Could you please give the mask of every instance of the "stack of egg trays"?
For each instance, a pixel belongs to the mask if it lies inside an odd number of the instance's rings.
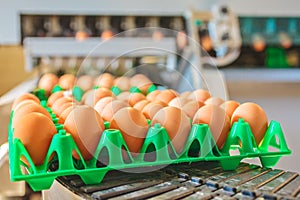
[[[11,126],[11,122],[13,117],[13,110],[11,114],[9,129],[9,148],[10,170],[11,180],[16,181],[25,180],[31,187],[35,191],[45,190],[50,188],[55,178],[68,175],[79,175],[85,184],[96,184],[101,182],[108,171],[144,167],[150,167],[164,165],[183,163],[189,163],[201,161],[218,161],[224,170],[234,170],[239,164],[242,159],[258,157],[263,167],[273,167],[283,155],[287,155],[291,153],[286,143],[280,124],[275,121],[271,121],[261,143],[257,146],[255,140],[248,123],[241,119],[233,124],[227,139],[222,149],[218,149],[208,125],[204,124],[194,124],[182,152],[179,156],[175,151],[166,129],[159,124],[150,127],[140,152],[137,156],[133,157],[129,151],[127,146],[119,130],[109,129],[109,123],[105,123],[106,129],[103,133],[96,150],[93,159],[85,161],[71,135],[64,130],[62,125],[57,123],[58,120],[47,105],[46,101],[41,101],[41,104],[49,111],[56,126],[57,132],[52,139],[44,164],[37,166],[34,165],[26,149],[22,143],[18,138],[13,138],[13,130]],[[103,166],[99,167],[97,163],[99,163],[98,158],[101,159],[101,155],[106,155],[108,159],[107,163]],[[54,162],[58,163],[58,168],[54,171],[50,171],[50,165]],[[72,156],[72,151],[76,151],[80,157],[80,160],[75,160]],[[31,166],[28,166],[20,160],[23,155],[28,161]],[[124,159],[124,149],[127,155],[127,160]],[[151,154],[152,159],[146,158]],[[233,151],[238,153],[231,155]]]

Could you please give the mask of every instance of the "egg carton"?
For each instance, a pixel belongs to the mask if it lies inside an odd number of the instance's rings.
[[[234,123],[222,149],[218,148],[208,125],[204,124],[194,124],[191,130],[181,154],[177,154],[165,128],[158,124],[150,127],[139,154],[133,157],[129,151],[127,146],[119,130],[109,129],[109,123],[105,123],[106,128],[102,135],[92,159],[88,161],[84,160],[72,136],[63,129],[63,125],[57,123],[58,120],[52,112],[50,108],[46,106],[46,101],[41,101],[41,104],[49,111],[56,126],[57,132],[53,137],[44,162],[41,166],[35,166],[29,154],[19,138],[13,138],[13,130],[11,124],[13,116],[13,110],[11,114],[8,137],[9,141],[10,174],[12,181],[18,181],[25,180],[31,187],[35,191],[45,190],[50,188],[55,178],[60,176],[75,175],[79,175],[85,184],[95,184],[100,183],[108,172],[112,170],[143,168],[183,163],[189,163],[203,161],[218,161],[224,170],[232,170],[236,169],[242,159],[259,157],[263,167],[273,167],[283,155],[291,154],[291,150],[287,146],[280,124],[275,121],[271,121],[261,143],[257,145],[248,123],[241,119]],[[78,153],[80,160],[77,160],[72,157],[73,150]],[[27,165],[20,160],[21,156],[25,157],[30,165]],[[57,169],[50,168],[56,163]],[[234,156],[231,152],[235,152]]]

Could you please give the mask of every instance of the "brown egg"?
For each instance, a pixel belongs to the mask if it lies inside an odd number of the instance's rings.
[[[89,160],[93,158],[93,155],[96,149],[102,134],[104,130],[104,124],[102,119],[100,116],[92,107],[84,105],[80,105],[73,108],[73,109],[69,114],[65,121],[64,126],[67,132],[71,134],[74,140],[78,147],[80,152],[85,160]],[[78,153],[73,151],[73,158],[80,159]]]
[[[114,85],[118,87],[123,91],[129,91],[131,86],[130,83],[130,78],[125,76],[121,76],[123,77],[119,77],[114,80]]]
[[[62,75],[59,79],[59,84],[62,88],[67,90],[72,89],[75,84],[75,80],[76,80],[75,76],[72,74],[66,74]]]
[[[235,110],[240,104],[239,102],[231,100],[230,100],[228,101],[227,101],[222,104],[221,105],[220,107],[224,109],[230,119],[231,119],[232,115]]]
[[[43,164],[51,142],[53,135],[57,132],[53,122],[47,117],[43,114],[35,112],[26,114],[22,117],[16,125],[14,129],[13,138],[19,138],[27,150],[32,160],[35,165],[39,165]],[[29,166],[28,160],[21,156],[21,160]]]
[[[189,119],[183,111],[178,108],[174,107],[164,107],[163,109],[159,110],[153,118],[152,121],[152,126],[157,123],[161,124],[164,128],[165,127],[171,140],[174,147],[177,153],[180,154],[182,151],[186,141],[189,135],[191,128],[190,120]]]
[[[119,100],[115,100],[111,102],[106,105],[103,109],[100,115],[105,121],[111,122],[114,115],[117,111],[121,109],[129,106],[126,102]]]
[[[130,106],[133,106],[140,101],[145,100],[146,98],[143,94],[139,93],[131,93],[128,99],[128,102]]]
[[[52,90],[54,86],[58,84],[59,79],[56,74],[51,73],[47,73],[43,75],[39,81],[38,86],[40,88],[44,89],[47,95],[50,95]]]
[[[238,121],[238,119],[242,118],[247,122],[248,122],[251,128],[253,134],[255,138],[257,145],[259,145],[259,144],[263,138],[268,127],[268,120],[267,116],[265,112],[258,104],[250,102],[249,102],[241,104],[232,114],[231,122],[232,124],[237,121]]]
[[[147,119],[143,116],[141,112],[134,108],[130,107],[125,107],[116,112],[111,122],[110,127],[112,129],[119,129],[127,145],[129,150],[134,157],[137,153],[139,153],[142,146],[145,138],[148,131],[148,126]],[[128,120],[123,120],[126,119]]]
[[[148,104],[142,109],[142,114],[148,119],[153,119],[153,118],[157,112],[163,108],[165,107],[160,104],[153,102],[152,102]]]
[[[207,104],[209,105],[205,105],[198,110],[194,116],[193,120],[193,124],[208,124],[212,134],[214,138],[219,149],[221,149],[223,146],[226,140],[230,130],[230,120],[225,111],[221,107],[211,104]]]
[[[195,101],[196,100],[192,100],[183,105],[183,107],[181,108],[189,118],[193,119],[193,118],[195,114],[198,110],[200,107],[204,106],[204,103]]]
[[[192,93],[193,92],[187,91],[182,93],[178,96],[181,98],[185,98],[184,99],[189,97]]]
[[[72,103],[73,101],[74,100],[70,97],[63,97],[59,99],[54,102],[51,108],[54,114],[55,113],[58,117],[58,112],[60,112],[61,105],[62,106],[64,105],[62,104],[68,103]]]
[[[18,124],[20,119],[27,114],[33,112],[37,112],[42,114],[49,118],[51,121],[52,119],[50,115],[46,109],[39,104],[35,103],[36,102],[26,103],[26,102],[23,104],[19,104],[19,105],[15,111],[14,114],[12,121],[12,127],[15,127],[16,124]]]
[[[192,100],[186,98],[180,97],[176,97],[172,99],[168,104],[168,106],[172,106],[174,107],[181,108],[187,103]]]
[[[35,95],[28,93],[24,93],[26,94],[23,94],[14,100],[13,104],[12,105],[12,110],[14,110],[17,105],[25,100],[32,100],[39,104],[40,102],[40,100]]]
[[[94,104],[102,98],[107,97],[113,97],[113,98],[115,97],[111,90],[110,90],[106,88],[99,88],[97,89],[96,89],[94,94],[95,96]]]
[[[157,90],[153,91],[151,93],[147,94],[146,98],[150,101],[154,101],[156,97],[160,92],[161,94],[161,91],[160,90]]]
[[[218,97],[211,97],[209,98],[203,103],[207,104],[211,104],[219,106],[224,103],[224,100]]]
[[[162,105],[163,107],[167,107],[169,105],[166,103],[158,100],[154,100],[153,103],[156,103]]]
[[[105,88],[111,89],[110,88],[113,86],[114,82],[114,76],[109,73],[105,73],[101,74],[97,79],[96,77],[95,84],[95,85]]]
[[[115,99],[112,97],[105,97],[101,99],[95,104],[94,108],[99,114],[100,116],[101,114],[101,113],[106,105],[109,103],[110,103]]]
[[[178,96],[178,94],[175,90],[169,89],[162,91],[161,93],[156,96],[155,100],[161,101],[167,104],[173,99]]]
[[[114,94],[109,89],[105,88],[98,88],[96,89],[92,89],[88,91],[83,95],[82,100],[85,105],[94,106],[101,98],[108,97],[114,97]]]
[[[78,86],[84,91],[86,91],[92,89],[94,84],[94,78],[88,75],[83,75],[81,76],[77,79],[76,84]]]
[[[119,101],[120,100],[128,102],[129,97],[131,93],[127,91],[123,92],[122,92],[116,97]]]
[[[207,99],[211,97],[210,93],[206,90],[202,89],[198,89],[198,90],[193,91],[189,96],[188,98],[194,100],[199,101],[204,103]]]
[[[35,101],[31,99],[27,99],[29,100],[24,100],[21,102],[20,102],[15,106],[14,111],[14,112],[18,112],[16,111],[20,108],[18,107],[23,107],[23,106],[31,104],[34,104],[41,105]]]
[[[134,86],[138,88],[143,92],[141,93],[147,94],[149,87],[153,84],[152,82],[149,78],[142,74],[138,74],[134,75],[134,76],[130,78],[130,82],[132,88]]]
[[[65,95],[64,96],[64,91],[60,91],[56,92],[50,95],[49,99],[48,97],[47,105],[51,107],[55,101],[59,99],[60,98],[64,97]]]
[[[146,99],[144,100],[142,100],[136,103],[133,107],[140,111],[142,111],[142,110],[146,105],[150,103],[150,101]]]
[[[93,106],[94,104],[94,96],[95,90],[93,89],[91,89],[87,91],[83,94],[81,101],[82,103],[86,105]]]
[[[63,104],[60,106],[61,107],[57,109],[56,114],[58,117],[62,114],[63,111],[70,107],[74,107],[76,104],[72,102],[67,102]]]
[[[62,111],[58,118],[58,123],[63,124],[64,124],[65,121],[68,116],[73,109],[73,106],[70,106],[68,107]]]

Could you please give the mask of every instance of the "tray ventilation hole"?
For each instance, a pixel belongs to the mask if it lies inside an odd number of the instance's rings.
[[[21,155],[22,161],[20,161],[21,163],[20,168],[22,175],[28,175],[30,173],[31,165],[29,163],[27,158],[23,155]],[[26,164],[24,163],[28,163],[28,165]]]
[[[58,155],[56,151],[54,151],[49,158],[47,162],[47,163],[51,164],[49,166],[50,171],[57,171],[59,168]]]
[[[194,140],[190,146],[188,153],[188,156],[191,157],[199,157],[201,155],[200,148],[200,144],[198,140]]]
[[[276,152],[280,151],[278,150],[280,147],[280,140],[277,134],[276,136],[275,134],[274,138],[271,139],[275,140],[275,146],[271,145],[268,146],[268,152]]]
[[[243,146],[242,141],[239,139],[237,144],[235,145],[231,145],[231,147],[229,151],[230,156],[234,156],[241,155],[241,150]]]
[[[147,162],[152,162],[156,161],[156,157],[157,157],[156,153],[156,149],[153,143],[152,143],[150,144],[149,144],[146,150],[144,157],[144,161]]]
[[[130,158],[129,153],[126,149],[124,145],[122,145],[122,158],[124,163],[128,164],[132,163],[131,159]]]
[[[171,148],[170,141],[169,141],[167,145],[170,159],[172,160],[176,160],[177,158],[175,151]]]
[[[96,166],[97,168],[106,167],[108,164],[109,166],[109,155],[108,151],[106,147],[104,147],[99,154]]]

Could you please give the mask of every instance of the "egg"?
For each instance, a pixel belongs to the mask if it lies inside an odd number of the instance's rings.
[[[268,127],[268,120],[267,116],[265,112],[258,104],[250,102],[247,102],[242,104],[238,107],[236,109],[232,114],[231,123],[237,122],[240,118],[242,118],[247,122],[249,123],[251,129],[257,144],[258,145],[262,140]]]
[[[62,111],[58,118],[58,123],[60,124],[64,124],[65,121],[68,116],[73,109],[73,106],[70,106],[68,107]]]
[[[119,100],[115,100],[107,104],[106,105],[101,112],[100,116],[106,121],[111,122],[114,115],[117,111],[121,109],[129,106],[128,104],[123,101]]]
[[[35,95],[28,93],[26,93],[19,96],[19,97],[15,99],[12,105],[12,110],[14,110],[17,105],[25,100],[32,100],[39,104],[40,102],[40,100]]]
[[[96,104],[96,102],[105,97],[113,97],[113,98],[115,97],[111,90],[110,90],[106,88],[100,88],[93,90],[95,91],[94,96],[94,104]]]
[[[162,91],[161,93],[156,96],[155,100],[161,101],[167,104],[173,99],[178,96],[178,94],[175,90],[169,89]]]
[[[51,73],[47,73],[43,75],[40,79],[38,83],[38,87],[44,89],[47,95],[50,95],[53,88],[57,83],[58,85],[59,79],[56,74]]]
[[[143,100],[142,100],[136,103],[133,107],[140,111],[142,111],[142,110],[146,105],[150,103],[150,101],[146,99],[145,99]]]
[[[83,94],[81,101],[83,104],[91,106],[94,106],[94,96],[95,90],[93,89],[91,89],[87,91]]]
[[[181,98],[185,98],[184,99],[189,97],[190,96],[192,92],[188,91],[182,93],[178,96]]]
[[[78,86],[84,91],[86,91],[92,89],[94,84],[94,78],[88,75],[83,75],[81,76],[77,79],[76,84]]]
[[[178,107],[176,108],[181,108],[187,103],[190,101],[192,101],[186,98],[180,97],[176,97],[172,99],[168,104],[169,106]]]
[[[211,104],[219,106],[224,103],[224,100],[218,97],[211,97],[209,98],[203,103],[207,104]]]
[[[66,74],[62,75],[59,79],[59,84],[63,89],[67,90],[72,89],[75,84],[76,78],[73,74]]]
[[[69,114],[64,123],[64,127],[68,133],[70,133],[78,147],[80,152],[85,160],[89,160],[93,158],[93,155],[97,147],[102,134],[104,130],[104,124],[102,119],[100,116],[92,107],[84,105],[80,105],[73,108],[73,109]],[[72,154],[75,159],[80,159],[78,154],[74,151]]]
[[[223,108],[231,120],[232,115],[235,110],[240,104],[239,102],[232,100],[228,100],[230,101],[227,101],[220,105],[222,106],[219,107]]]
[[[155,100],[151,102],[156,103],[162,105],[164,107],[168,106],[168,104],[164,102],[157,100]]]
[[[191,100],[193,101],[190,101],[183,105],[181,109],[182,109],[189,118],[193,119],[193,118],[195,114],[198,110],[200,107],[204,106],[204,103],[195,101],[196,100]]]
[[[72,102],[67,102],[63,104],[56,110],[56,115],[59,117],[62,113],[63,111],[70,107],[74,107],[76,104]]]
[[[114,82],[114,76],[109,73],[105,73],[101,74],[98,78],[95,79],[95,85],[105,88],[106,88],[110,89],[113,86]]]
[[[131,86],[130,83],[130,78],[125,76],[121,76],[123,77],[119,77],[115,79],[113,84],[118,87],[123,91],[129,91]]]
[[[211,97],[210,93],[206,90],[202,89],[199,89],[194,91],[187,97],[190,99],[202,102],[204,103],[207,99]]]
[[[29,100],[23,100],[23,101],[18,103],[15,107],[13,111],[15,112],[13,113],[17,112],[17,110],[21,107],[25,106],[26,105],[33,104],[31,103],[39,105],[41,105],[35,101],[31,99],[27,99]]]
[[[59,99],[60,98],[64,97],[65,95],[64,96],[64,91],[60,91],[56,92],[50,95],[50,96],[47,101],[47,105],[51,107],[55,101]]]
[[[51,142],[53,135],[57,132],[53,122],[49,118],[43,114],[35,112],[33,112],[25,115],[21,118],[16,126],[15,125],[13,136],[15,138],[19,138],[24,146],[28,152],[32,160],[35,165],[39,165],[43,164]],[[28,165],[29,164],[25,157],[21,157],[21,160]]]
[[[157,112],[163,108],[165,107],[160,104],[153,102],[152,102],[148,104],[142,109],[142,113],[146,118],[152,120],[150,119],[154,119],[153,118]]]
[[[147,94],[149,87],[153,84],[152,82],[149,78],[142,74],[138,74],[134,75],[134,76],[130,78],[130,82],[132,88],[134,86],[138,88],[143,92],[141,93]]]
[[[105,97],[101,99],[95,104],[94,108],[100,115],[106,105],[109,103],[110,103],[115,99],[112,97]]]
[[[73,101],[74,100],[70,97],[63,97],[59,99],[54,102],[51,108],[54,114],[55,113],[58,117],[58,114],[60,111],[61,106],[63,106],[63,104],[68,103],[72,103]]]
[[[121,92],[116,98],[119,100],[125,101],[128,102],[129,96],[132,94],[130,92],[126,91],[125,92]]]
[[[134,108],[130,107],[126,107],[119,110],[115,113],[111,122],[110,127],[112,129],[119,129],[127,145],[129,150],[133,156],[135,156],[139,153],[142,146],[145,138],[148,131],[148,125],[147,120],[142,114],[140,111]],[[126,119],[128,120],[123,120]]]
[[[160,92],[161,94],[161,91],[159,90],[155,90],[147,94],[147,97],[146,95],[147,100],[152,101],[154,101],[156,97]]]
[[[114,95],[111,90],[110,90],[106,88],[99,88],[95,89],[92,89],[88,91],[83,95],[82,100],[85,105],[94,106],[101,98],[108,97],[114,97]]]
[[[140,101],[145,100],[146,98],[143,94],[139,93],[131,93],[128,98],[128,102],[130,106],[133,106]]]
[[[193,124],[208,124],[212,134],[214,138],[219,149],[221,149],[223,146],[226,140],[230,130],[230,120],[225,111],[220,107],[216,105],[210,104],[202,106],[199,110],[198,110],[194,116],[193,120]]]
[[[15,111],[14,114],[12,121],[12,127],[15,127],[16,124],[18,124],[20,119],[27,114],[33,112],[37,112],[42,114],[49,118],[51,121],[52,119],[48,111],[43,107],[41,105],[34,102],[26,103],[26,102],[24,103],[19,105]]]
[[[161,109],[156,113],[152,120],[152,121],[151,125],[154,126],[154,124],[158,123],[162,125],[166,130],[170,138],[175,149],[178,154],[182,153],[183,148],[191,130],[191,124],[189,119],[185,113],[180,109],[175,107],[169,107],[169,106],[162,109]]]

